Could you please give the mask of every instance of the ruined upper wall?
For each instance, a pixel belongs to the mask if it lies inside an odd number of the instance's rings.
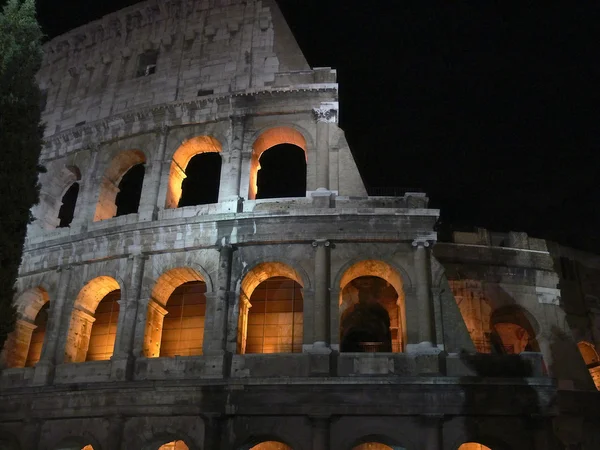
[[[46,92],[47,101],[43,116],[47,136],[86,123],[138,108],[176,101],[187,101],[211,94],[227,94],[276,84],[276,74],[283,72],[305,72],[295,77],[305,82],[312,74],[304,57],[274,0],[149,0],[111,14],[56,38],[45,44],[43,64],[38,77],[42,89]],[[147,65],[140,57],[145,53],[157,52],[156,67],[147,74],[139,75]],[[285,78],[294,82],[294,76]]]

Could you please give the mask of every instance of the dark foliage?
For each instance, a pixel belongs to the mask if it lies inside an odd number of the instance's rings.
[[[37,180],[41,168],[38,164],[42,143],[43,129],[40,123],[40,91],[35,81],[35,76],[41,64],[42,54],[40,43],[42,34],[35,16],[35,4],[33,0],[9,0],[0,15],[0,209],[1,213],[0,226],[0,348],[14,326],[15,312],[12,304],[15,283],[21,259],[27,224],[31,221],[30,208],[38,201],[39,191]]]

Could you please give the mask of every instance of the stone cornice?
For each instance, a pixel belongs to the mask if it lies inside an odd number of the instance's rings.
[[[250,97],[258,97],[262,100],[267,100],[271,97],[300,92],[330,92],[337,95],[337,83],[321,83],[319,84],[307,84],[278,88],[251,89],[229,94],[217,94],[187,101],[178,101],[133,109],[45,137],[46,145],[42,151],[41,162],[46,162],[102,142],[111,141],[131,135],[156,131],[161,127],[172,127],[228,119],[244,106],[237,108],[235,104],[237,98]],[[222,112],[218,110],[220,105],[226,105]],[[313,110],[309,107],[305,107],[307,113]],[[261,115],[266,114],[261,111]]]

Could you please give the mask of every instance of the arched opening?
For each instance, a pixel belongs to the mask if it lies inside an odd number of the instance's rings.
[[[58,215],[59,223],[58,228],[69,227],[74,217],[74,213],[79,191],[79,183],[75,182],[69,187],[63,196],[61,201],[62,203]]]
[[[354,447],[353,448],[352,450],[405,450],[404,447],[396,446],[390,446],[385,444],[374,442],[367,442],[369,443],[364,443]]]
[[[181,207],[217,203],[219,194],[220,176],[222,159],[220,154],[216,153],[205,153],[195,155],[189,162],[185,171],[186,177],[182,182],[182,192],[178,206]]]
[[[339,312],[340,316],[340,352],[400,352],[404,350],[405,336],[405,326],[404,297],[401,278],[392,267],[382,261],[369,260],[358,263],[349,268],[341,279],[340,286]]]
[[[69,226],[73,218],[81,176],[80,170],[75,166],[62,166],[62,168],[49,164],[47,173],[40,176],[40,182],[41,186],[39,203],[33,207],[33,213],[36,218],[40,220],[40,225],[46,229],[51,229]]]
[[[218,196],[220,181],[221,164],[222,160],[220,154],[222,147],[219,141],[210,136],[198,136],[185,141],[174,153],[170,170],[165,207],[169,209],[186,206],[214,203],[218,202]]]
[[[577,344],[579,349],[579,350],[590,373],[597,389],[600,390],[600,359],[593,344],[588,342],[582,341]]]
[[[180,440],[175,440],[177,441],[172,441],[164,444],[157,449],[159,450],[189,450],[189,448],[184,441]]]
[[[8,335],[2,350],[1,359],[6,366],[12,368],[33,367],[40,359],[48,319],[49,297],[45,289],[38,287],[23,292],[15,300],[17,315],[14,330]]]
[[[90,336],[89,346],[86,358],[86,361],[98,361],[110,359],[113,353],[116,338],[119,309],[119,301],[122,293],[118,289],[107,294],[99,303],[94,314],[95,320],[92,326]]]
[[[119,309],[120,287],[116,279],[106,276],[100,276],[87,283],[81,290],[75,302],[72,313],[65,351],[65,362],[76,362],[108,360],[113,354],[117,328]]]
[[[482,444],[473,442],[469,442],[461,445],[458,449],[459,450],[492,450],[492,449]]]
[[[259,168],[257,174],[257,188],[256,199],[296,197],[302,197],[306,196],[306,156],[304,150],[296,145],[286,144],[279,144],[263,152],[259,160]]]
[[[294,353],[302,351],[303,328],[303,305],[302,280],[299,274],[293,269],[285,264],[277,262],[259,264],[245,276],[241,285],[238,330],[238,353]]]
[[[491,331],[490,340],[490,344],[492,352],[500,354],[518,354],[525,351],[539,352],[539,346],[535,338],[537,334],[537,327],[533,326],[538,324],[531,315],[521,307],[514,305],[498,308],[492,314],[490,320]]]
[[[146,161],[145,155],[140,150],[127,150],[121,152],[116,156],[113,159],[102,177],[98,201],[95,212],[94,221],[109,219],[113,217],[137,212],[139,205],[144,174],[145,170],[143,165]]]
[[[275,441],[265,441],[253,446],[248,449],[251,450],[294,450],[289,446],[281,442]]]
[[[206,308],[206,283],[198,272],[190,268],[175,268],[161,275],[154,286],[148,306],[147,318],[144,345],[144,355],[148,357],[201,356],[204,336],[204,327]]]
[[[84,441],[84,439],[76,438],[69,438],[58,445],[54,450],[94,450],[94,447],[90,444],[83,444],[79,441]]]
[[[123,176],[118,186],[119,191],[116,196],[115,202],[116,206],[116,215],[117,217],[125,215],[138,213],[145,170],[144,164],[137,164],[128,170]]]
[[[279,127],[270,129],[262,133],[256,140],[254,144],[250,167],[250,182],[248,198],[252,200],[259,198],[272,198],[306,196],[306,155],[307,147],[305,138],[301,133],[291,127]],[[262,157],[266,150],[270,150],[264,160]],[[304,156],[298,151],[303,150]]]
[[[25,365],[27,367],[33,367],[40,359],[45,336],[49,317],[49,309],[50,303],[46,302],[42,307],[36,316],[34,323],[35,328],[32,333],[27,358]]]
[[[350,450],[406,450],[404,447],[399,445],[395,442],[387,437],[375,435],[372,435],[361,438]]]

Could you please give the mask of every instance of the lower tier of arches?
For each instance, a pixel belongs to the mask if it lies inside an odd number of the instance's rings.
[[[421,416],[342,416],[318,418],[308,416],[214,417],[209,419],[196,416],[161,416],[133,417],[113,416],[104,418],[62,419],[22,423],[0,424],[0,448],[5,450],[253,450],[558,450],[566,448],[555,430],[561,418],[542,418],[535,421],[524,417],[478,417],[425,415]],[[578,449],[591,450],[600,441],[600,436],[590,434],[583,437]]]

